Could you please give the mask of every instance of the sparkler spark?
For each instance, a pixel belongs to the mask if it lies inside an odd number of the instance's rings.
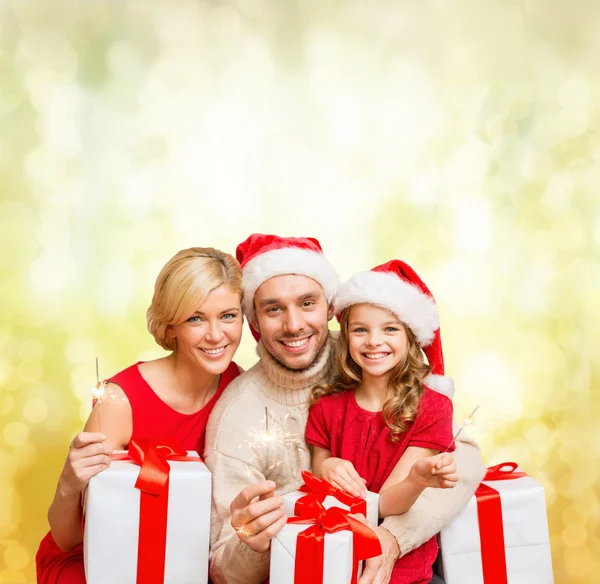
[[[447,447],[444,452],[447,452],[454,443],[465,427],[472,426],[475,422],[475,414],[480,407],[478,404],[471,413],[464,419],[463,423],[459,429],[454,436],[452,440]]]

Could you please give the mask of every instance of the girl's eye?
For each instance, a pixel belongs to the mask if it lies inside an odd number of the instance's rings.
[[[358,327],[353,330],[354,333],[362,333],[366,331],[366,329],[362,327]]]
[[[384,330],[391,332],[396,332],[399,330],[395,327],[389,326],[391,327],[386,327],[386,329]]]

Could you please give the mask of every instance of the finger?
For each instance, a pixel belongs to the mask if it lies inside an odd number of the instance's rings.
[[[75,450],[79,458],[93,457],[99,454],[110,455],[113,451],[111,446],[105,442],[98,443],[92,443]]]
[[[351,494],[358,496],[363,489],[364,491],[364,487],[362,484],[358,489],[354,482],[350,478],[343,470],[339,470],[334,479],[332,476],[332,482],[337,482],[339,487]]]
[[[85,471],[82,475],[80,479],[82,482],[86,483],[92,478],[109,467],[109,465],[105,464],[97,464],[97,465],[86,467]]]
[[[353,467],[352,470],[354,474],[350,473],[350,469],[343,467],[341,467],[338,472],[338,475],[340,479],[345,481],[349,488],[345,489],[351,493],[357,496],[361,494],[365,491],[364,485],[360,479],[360,477]]]
[[[283,508],[279,508],[258,517],[256,519],[245,524],[245,531],[251,536],[257,535],[261,532],[270,527],[274,523],[278,522],[285,514]]]
[[[111,460],[109,455],[103,454],[98,454],[93,456],[88,457],[78,460],[74,466],[75,466],[81,469],[92,467],[101,464],[108,466],[110,466]]]
[[[271,539],[276,536],[279,532],[286,524],[287,516],[285,516],[280,519],[256,535],[246,537],[244,541],[253,549],[260,551],[267,551],[270,547]]]
[[[452,473],[448,474],[439,475],[442,480],[445,480],[453,482],[458,482],[460,475],[457,473]]]
[[[348,516],[353,518],[368,526],[373,527],[372,523],[362,514],[359,513],[355,514],[348,514]]]
[[[102,442],[106,440],[106,436],[99,432],[81,432],[75,437],[71,443],[70,447],[76,449],[81,448],[89,444],[95,443]]]
[[[274,491],[276,485],[274,481],[263,481],[249,485],[246,487],[235,497],[230,506],[232,512],[238,509],[241,509],[246,507],[257,497],[268,494],[270,492]]]
[[[245,525],[264,515],[276,510],[282,508],[283,502],[282,497],[271,497],[266,499],[257,501],[241,509],[236,510],[232,515],[232,521],[234,521],[235,525]]]
[[[436,468],[441,468],[448,465],[452,463],[453,459],[452,455],[449,453],[443,453],[439,455],[439,456],[436,463]]]
[[[358,584],[373,584],[380,568],[382,564],[382,556],[378,556],[373,558],[370,558],[365,561],[363,573],[358,581]]]

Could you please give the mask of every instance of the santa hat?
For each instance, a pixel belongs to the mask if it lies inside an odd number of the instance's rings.
[[[439,324],[439,314],[434,298],[425,284],[410,266],[399,260],[392,260],[369,271],[357,273],[340,287],[340,291],[335,303],[335,309],[337,314],[351,305],[365,303],[374,304],[389,310],[397,316],[399,320],[411,329],[418,344],[426,355],[432,371],[424,381],[426,385],[452,398],[454,391],[454,384],[451,378],[444,376],[444,364]]]
[[[321,285],[328,303],[332,302],[337,292],[339,285],[339,278],[333,267],[324,256],[322,249],[317,239],[306,238],[279,237],[274,235],[254,234],[237,246],[236,255],[242,269],[243,303],[243,310],[248,319],[252,320],[254,316],[254,296],[257,290],[265,281],[276,276],[292,274],[307,276],[315,280]]]

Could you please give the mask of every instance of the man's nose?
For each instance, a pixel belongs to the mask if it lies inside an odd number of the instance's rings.
[[[302,312],[296,309],[292,309],[288,310],[285,323],[285,329],[289,332],[295,334],[299,332],[304,329],[305,324]]]

